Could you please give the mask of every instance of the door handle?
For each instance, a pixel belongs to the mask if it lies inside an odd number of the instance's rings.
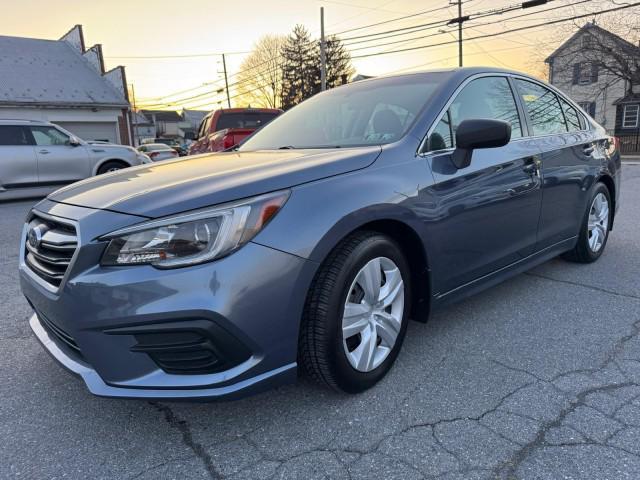
[[[536,161],[531,160],[530,163],[526,163],[522,168],[522,169],[525,173],[530,174],[532,175],[537,173],[538,167],[538,165],[534,162]]]
[[[38,152],[41,154],[46,154],[50,153],[49,150],[43,149]]]
[[[594,152],[595,148],[593,144],[590,144],[583,147],[583,153],[588,156],[592,154]]]

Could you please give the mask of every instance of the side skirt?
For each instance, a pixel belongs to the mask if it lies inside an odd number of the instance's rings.
[[[511,277],[524,272],[561,254],[573,248],[577,240],[577,235],[568,239],[561,241],[507,266],[469,282],[454,289],[436,296],[432,300],[432,311],[466,298],[498,284]]]

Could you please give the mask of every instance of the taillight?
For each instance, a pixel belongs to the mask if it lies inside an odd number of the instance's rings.
[[[160,153],[158,152],[150,152],[149,155],[150,158],[153,159]]]
[[[608,156],[612,156],[613,155],[620,150],[620,140],[618,137],[612,136],[607,139],[606,146],[606,152]]]
[[[227,149],[233,147],[235,144],[234,139],[234,135],[232,134],[226,134],[223,138],[222,142],[223,148],[223,149]]]

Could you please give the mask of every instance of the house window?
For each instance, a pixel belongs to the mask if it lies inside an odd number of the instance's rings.
[[[590,62],[582,62],[574,64],[573,69],[573,84],[583,85],[587,85],[598,82],[598,66]]]
[[[630,105],[624,105],[622,128],[638,128],[639,113],[640,105],[636,104]]]
[[[596,117],[595,116],[596,105],[595,102],[578,102],[578,105],[587,113],[592,117]]]

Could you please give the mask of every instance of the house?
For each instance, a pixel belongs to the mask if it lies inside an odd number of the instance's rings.
[[[593,23],[587,23],[566,41],[545,60],[549,67],[549,82],[565,92],[599,123],[616,136],[632,134],[637,135],[640,131],[639,113],[640,107],[640,85],[637,87],[627,80],[634,75],[613,73],[614,70],[621,71],[628,65],[632,72],[640,60],[640,47]]]
[[[156,128],[153,122],[148,119],[143,113],[139,111],[137,112],[132,112],[131,115],[133,131],[134,143],[136,146],[142,144],[144,139],[152,139],[156,138]]]
[[[140,113],[150,121],[155,127],[157,137],[183,139],[185,138],[184,129],[188,129],[191,127],[191,123],[183,118],[183,117],[179,112],[170,110],[140,110]]]
[[[85,48],[82,26],[77,25],[58,40],[50,40],[5,36],[0,36],[0,119],[26,119],[50,121],[59,125],[81,138],[88,140],[99,140],[131,145],[131,129],[125,71],[121,66],[105,71],[101,44]]]
[[[202,121],[206,115],[211,112],[207,111],[200,110],[182,109],[182,116],[184,120],[189,122],[191,126],[188,128],[183,129],[185,139],[194,139]]]

